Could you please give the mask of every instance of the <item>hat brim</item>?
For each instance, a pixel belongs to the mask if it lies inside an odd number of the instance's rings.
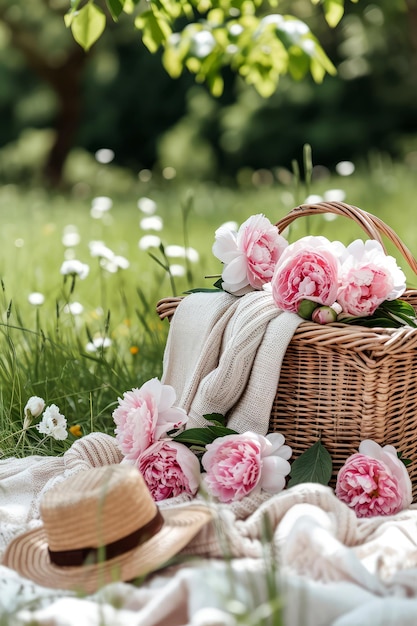
[[[169,509],[161,512],[164,518],[164,523],[160,531],[146,542],[116,558],[94,564],[89,564],[78,567],[60,567],[50,561],[46,537],[43,526],[24,533],[13,540],[5,552],[2,564],[17,571],[20,575],[33,581],[42,586],[57,589],[67,589],[89,594],[94,592],[105,584],[118,580],[129,581],[157,570],[185,547],[204,525],[212,519],[212,512],[207,508],[195,505],[177,509]]]

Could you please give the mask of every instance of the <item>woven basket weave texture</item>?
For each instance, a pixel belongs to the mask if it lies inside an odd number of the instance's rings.
[[[298,327],[289,345],[282,364],[279,383],[270,416],[269,432],[281,432],[293,450],[293,459],[297,457],[320,438],[332,457],[333,471],[331,486],[335,484],[337,473],[350,454],[356,452],[361,441],[370,438],[382,445],[391,444],[406,458],[412,460],[408,468],[413,487],[413,497],[417,500],[417,328],[369,328],[338,323],[323,326],[306,321]],[[364,231],[369,238],[378,240],[385,248],[383,237],[391,241],[417,275],[417,261],[393,230],[377,217],[356,207],[335,201],[298,206],[276,224],[281,233],[296,219],[302,216],[331,213],[353,219]],[[157,311],[161,319],[172,317],[181,298],[164,298],[157,305]],[[417,290],[407,290],[401,298],[410,302],[417,312]]]

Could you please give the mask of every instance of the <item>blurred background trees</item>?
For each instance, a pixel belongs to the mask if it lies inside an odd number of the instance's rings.
[[[285,0],[279,4],[279,12],[295,14],[308,24],[337,69],[337,76],[327,75],[319,86],[308,76],[299,82],[288,76],[283,77],[272,96],[264,98],[230,69],[223,69],[224,92],[216,99],[205,85],[196,84],[192,75],[185,72],[177,79],[171,79],[161,64],[161,51],[150,54],[127,17],[122,17],[116,25],[110,23],[103,35],[86,55],[63,23],[69,0],[0,0],[0,181],[25,183],[41,177],[53,187],[65,183],[67,156],[74,147],[92,155],[104,147],[114,153],[113,163],[136,172],[145,169],[171,167],[178,177],[214,178],[233,183],[247,168],[260,169],[291,168],[292,160],[299,159],[303,144],[311,143],[315,162],[330,168],[340,160],[364,160],[375,150],[385,152],[395,158],[415,159],[417,152],[417,4],[415,0],[359,0],[358,4],[346,3],[344,17],[336,28],[328,28],[321,7],[306,0]]]

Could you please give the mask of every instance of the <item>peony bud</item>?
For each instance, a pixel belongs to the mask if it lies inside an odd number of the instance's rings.
[[[318,303],[307,299],[304,299],[299,302],[297,311],[298,315],[304,319],[308,320],[312,320],[312,313],[319,305]]]
[[[45,407],[45,403],[44,399],[37,396],[31,396],[27,402],[24,408],[24,415],[28,417],[28,418],[32,417],[36,418],[42,413]]]
[[[321,324],[327,324],[336,321],[337,317],[337,313],[332,307],[326,306],[320,306],[313,311],[312,317],[312,321]]]

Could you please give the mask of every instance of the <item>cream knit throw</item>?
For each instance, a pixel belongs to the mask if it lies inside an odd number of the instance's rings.
[[[239,596],[245,604],[258,606],[266,586],[264,567],[266,551],[263,536],[264,516],[268,517],[273,536],[271,557],[275,554],[277,568],[284,584],[287,616],[285,626],[395,626],[399,623],[405,626],[414,626],[417,607],[417,510],[413,507],[392,517],[357,519],[353,511],[337,499],[331,488],[312,484],[304,484],[270,497],[261,504],[250,496],[240,511],[229,505],[211,503],[218,520],[206,526],[184,550],[182,556],[194,557],[185,564],[186,569],[171,568],[157,575],[138,588],[127,585],[111,585],[96,596],[84,599],[73,598],[59,599],[72,593],[50,589],[48,601],[43,601],[44,611],[22,611],[15,625],[36,623],[46,626],[100,626],[103,622],[123,626],[236,626],[227,614],[227,602]],[[0,566],[0,605],[13,603],[22,605],[46,592]],[[205,607],[218,606],[222,599],[226,612],[218,615],[216,621],[200,621],[196,618]],[[230,583],[231,567],[234,571],[233,589]],[[196,556],[211,558],[210,562],[200,561]],[[160,503],[162,510],[168,501]],[[188,507],[185,503],[176,506]]]
[[[93,467],[112,464],[120,462],[122,458],[116,440],[112,437],[103,433],[92,433],[75,442],[68,451],[64,453],[62,457],[44,457],[36,455],[23,458],[9,458],[0,461],[0,560],[8,543],[17,535],[39,524],[39,505],[43,494],[56,484],[80,471]]]
[[[297,327],[303,320],[294,313],[280,311],[274,303],[271,294],[263,291],[255,291],[238,298],[226,293],[196,293],[186,297],[179,305],[172,320],[164,357],[164,372],[162,381],[173,386],[177,394],[177,405],[185,409],[189,416],[188,427],[204,426],[207,422],[202,415],[213,413],[227,414],[228,426],[239,432],[252,431],[265,435],[268,430],[270,412],[278,383],[282,361],[289,343]]]

